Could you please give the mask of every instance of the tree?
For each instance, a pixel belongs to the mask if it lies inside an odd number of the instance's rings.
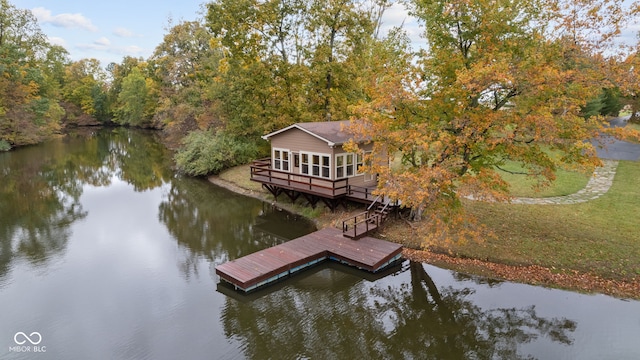
[[[63,79],[62,96],[65,102],[65,106],[67,110],[67,122],[74,123],[95,122],[96,120],[105,121],[109,118],[108,106],[106,104],[106,73],[102,68],[98,59],[83,59],[74,62],[66,67]]]
[[[603,88],[609,86],[601,67],[606,49],[621,26],[626,12],[617,10],[616,2],[603,0],[595,2],[581,1],[563,2],[495,0],[464,1],[414,0],[409,2],[412,14],[423,22],[428,49],[420,52],[415,67],[403,69],[384,69],[367,90],[371,100],[360,104],[357,114],[366,121],[354,123],[353,132],[372,138],[375,143],[374,153],[401,157],[402,166],[371,163],[368,170],[379,175],[379,192],[398,200],[411,209],[414,220],[425,216],[432,226],[425,243],[478,237],[477,228],[470,226],[460,199],[467,197],[501,200],[508,197],[508,187],[498,174],[507,160],[522,164],[524,175],[536,177],[542,186],[554,180],[555,171],[561,167],[570,166],[587,169],[600,164],[594,149],[588,141],[606,130],[601,118],[584,119],[579,110]]]
[[[349,107],[365,97],[359,82],[362,57],[366,56],[375,39],[380,11],[388,6],[388,1],[362,1],[344,0],[328,2],[312,0],[273,0],[267,1],[245,0],[239,1],[219,0],[208,4],[207,25],[213,33],[215,46],[221,48],[224,58],[220,61],[219,74],[216,78],[218,86],[212,89],[220,103],[220,109],[227,128],[234,133],[253,138],[296,122],[346,119],[350,113]]]
[[[153,84],[151,79],[146,78],[137,66],[122,80],[122,88],[117,98],[118,104],[115,110],[115,121],[120,124],[125,125],[140,126],[149,123],[153,114],[155,104],[153,101]]]
[[[640,123],[640,44],[624,59],[617,64],[618,65],[613,72],[613,76],[617,81],[620,86],[621,92],[624,98],[625,104],[630,108],[631,112],[630,122],[636,123]]]
[[[170,28],[162,43],[156,47],[155,51],[149,62],[152,70],[152,77],[158,85],[159,98],[155,116],[156,120],[164,125],[164,129],[170,144],[179,143],[182,138],[190,132],[198,129],[203,130],[221,127],[220,121],[210,89],[216,76],[218,63],[222,56],[221,51],[211,46],[213,37],[210,31],[198,21],[182,22]]]
[[[17,9],[5,0],[0,0],[0,147],[5,148],[16,146],[36,143],[59,131],[60,127],[59,121],[63,113],[55,98],[57,91],[55,82],[51,81],[43,65],[45,56],[52,47],[45,41],[45,37],[39,28],[36,20],[30,11]]]

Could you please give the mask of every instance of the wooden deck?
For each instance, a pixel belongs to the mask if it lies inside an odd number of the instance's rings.
[[[299,271],[327,260],[333,260],[372,272],[377,272],[400,260],[401,256],[402,246],[397,244],[370,237],[364,237],[356,241],[344,237],[342,231],[331,228],[327,228],[284,243],[217,266],[216,273],[223,280],[233,285],[236,289],[248,292],[287,277]]]
[[[282,192],[293,198],[294,194],[286,190],[302,194],[308,194],[330,200],[346,198],[351,200],[368,204],[376,200],[376,196],[372,194],[376,187],[370,187],[356,186],[349,184],[349,178],[334,180],[325,179],[308,175],[298,174],[271,169],[270,160],[266,159],[261,160],[256,160],[251,166],[250,180],[255,181],[260,183],[276,197]]]

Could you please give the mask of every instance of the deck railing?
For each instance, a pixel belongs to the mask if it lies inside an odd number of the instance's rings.
[[[292,189],[300,190],[327,195],[334,197],[345,195],[349,193],[350,186],[348,178],[336,180],[325,179],[308,175],[298,174],[277,170],[271,168],[271,160],[268,158],[254,161],[250,166],[251,170],[251,180],[279,186],[286,186]]]
[[[367,234],[371,231],[375,230],[380,226],[381,218],[380,214],[372,214],[369,212],[363,212],[343,221],[342,226],[343,235],[352,238],[356,239]]]
[[[376,189],[375,188],[359,186],[351,185],[350,187],[349,185],[349,190],[348,195],[354,197],[365,200],[370,201],[375,201],[376,197],[377,196],[372,193]]]

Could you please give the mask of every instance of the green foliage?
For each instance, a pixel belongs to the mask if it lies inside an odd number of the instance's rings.
[[[182,147],[175,156],[175,160],[178,167],[182,172],[192,176],[202,176],[210,174],[216,174],[225,169],[234,166],[246,163],[255,158],[260,150],[254,142],[247,142],[223,132],[212,133],[211,131],[206,131],[196,130],[185,137],[182,143]]]
[[[379,15],[390,5],[388,1],[365,1],[341,0],[329,2],[314,0],[272,0],[260,2],[253,0],[217,0],[208,4],[207,25],[211,30],[216,48],[221,49],[226,56],[219,62],[217,81],[211,88],[212,97],[220,103],[220,117],[226,121],[225,127],[235,134],[257,138],[261,135],[298,122],[348,119],[351,114],[350,107],[365,99],[362,74],[369,73],[364,58],[369,58],[377,41],[376,31],[379,27]]]
[[[57,100],[59,84],[50,69],[63,58],[63,51],[47,43],[44,35],[38,26],[37,21],[30,11],[18,9],[4,0],[0,0],[0,136],[6,143],[17,146],[37,143],[59,131],[61,114]],[[44,56],[56,51],[60,56],[49,58]]]
[[[600,93],[599,96],[587,102],[586,104],[582,109],[581,113],[584,118],[589,118],[593,116],[597,116],[601,114],[604,104],[604,93]]]
[[[148,91],[145,78],[138,68],[134,68],[130,74],[125,77],[122,83],[122,90],[118,96],[118,101],[120,105],[116,111],[116,122],[121,124],[138,125],[144,121],[145,109],[145,105],[148,95]]]
[[[608,116],[617,116],[622,108],[621,95],[620,90],[616,88],[604,88],[597,97],[587,102],[587,103],[582,109],[582,116],[586,118],[599,115]]]
[[[211,45],[213,37],[211,33],[201,22],[193,22],[182,22],[172,27],[164,37],[163,42],[157,46],[149,62],[150,77],[154,79],[158,89],[158,99],[154,117],[155,121],[163,125],[167,140],[171,146],[177,145],[182,137],[194,130],[201,129],[217,128],[221,127],[219,110],[214,105],[214,97],[219,96],[212,88],[217,74],[218,63],[223,56],[221,50]]]
[[[6,141],[4,140],[0,140],[0,152],[5,151],[9,151],[11,149],[11,145]]]
[[[619,112],[622,110],[623,106],[621,99],[621,91],[617,88],[607,88],[603,90],[603,105],[601,110],[601,114],[607,116],[618,116]]]
[[[104,92],[105,80],[106,75],[100,66],[100,62],[96,59],[83,59],[67,66],[63,80],[64,84],[62,91],[64,100],[75,105],[83,111],[81,113],[95,117],[98,113],[98,107],[96,106],[102,93]]]

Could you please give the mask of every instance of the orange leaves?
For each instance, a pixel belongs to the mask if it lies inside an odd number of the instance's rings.
[[[569,166],[588,167],[598,162],[588,141],[605,129],[600,118],[584,119],[581,113],[584,105],[611,83],[606,81],[604,49],[623,22],[620,17],[626,12],[613,0],[563,2],[543,1],[501,1],[498,7],[494,1],[459,1],[431,0],[412,2],[414,13],[424,21],[429,49],[420,54],[419,67],[381,69],[367,89],[368,100],[353,108],[359,118],[366,121],[355,131],[374,140],[374,153],[385,151],[395,159],[392,167],[376,166],[371,169],[380,174],[380,192],[412,208],[416,219],[422,217],[432,226],[432,240],[473,237],[479,234],[462,212],[459,199],[464,196],[488,199],[505,199],[508,195],[506,186],[495,169],[508,160],[520,164],[526,173],[540,177],[542,183],[554,180],[556,169]],[[560,23],[563,27],[551,29]]]

